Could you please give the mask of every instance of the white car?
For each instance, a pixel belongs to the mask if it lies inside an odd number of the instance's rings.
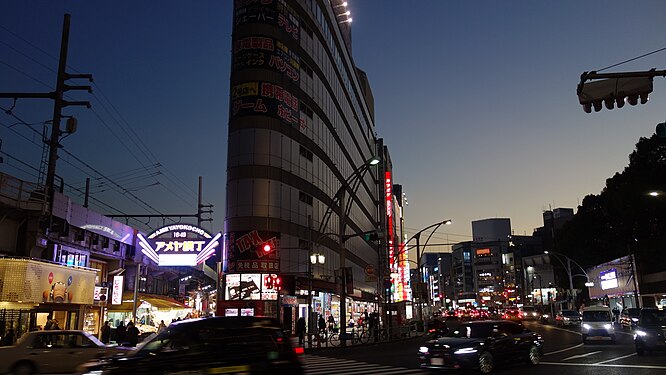
[[[47,331],[35,331],[26,333],[20,338],[15,346],[0,347],[0,374],[24,375],[38,373],[73,373],[79,365],[95,359],[127,352],[132,348],[106,346],[94,336],[84,331],[72,330],[49,330]]]

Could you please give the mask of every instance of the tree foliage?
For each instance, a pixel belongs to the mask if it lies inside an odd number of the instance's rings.
[[[636,255],[640,273],[649,273],[666,269],[666,141],[654,135],[650,138],[641,138],[636,145],[636,149],[629,157],[629,165],[621,172],[606,180],[606,186],[599,195],[591,194],[585,197],[573,219],[564,225],[562,229],[556,233],[556,247],[558,251],[567,255],[587,267],[600,264],[632,253]],[[651,196],[649,192],[660,192],[658,197]]]

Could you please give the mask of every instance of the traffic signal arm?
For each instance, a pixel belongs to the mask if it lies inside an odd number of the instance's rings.
[[[585,72],[581,75],[581,80],[577,87],[577,93],[580,103],[586,113],[591,113],[593,107],[596,112],[601,110],[603,104],[609,109],[613,109],[616,104],[619,109],[623,107],[626,99],[631,105],[637,105],[639,98],[642,105],[648,102],[648,95],[653,91],[653,78],[657,76],[666,76],[666,70],[659,70],[653,69],[648,71],[607,73]],[[589,80],[597,80],[585,84]]]

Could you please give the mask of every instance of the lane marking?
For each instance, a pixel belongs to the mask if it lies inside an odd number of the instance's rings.
[[[591,352],[578,355],[575,355],[561,360],[564,361],[565,361],[573,359],[582,358],[596,354],[601,353],[601,351],[594,351],[596,352]]]
[[[580,347],[584,345],[583,342],[572,347],[567,348],[551,352],[545,353],[544,352],[544,356],[549,355],[560,353],[566,351],[567,351]]]
[[[620,368],[627,368],[648,369],[662,369],[666,370],[666,366],[646,365],[633,365],[611,364],[594,364],[576,363],[544,362],[539,363],[544,365],[561,366],[581,366],[592,367],[599,366],[597,367]]]
[[[636,353],[633,353],[623,356],[608,360],[596,363],[599,364],[603,364],[614,361],[630,357],[635,356],[638,354]]]

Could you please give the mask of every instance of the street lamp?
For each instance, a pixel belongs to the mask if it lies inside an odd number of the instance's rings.
[[[569,297],[570,299],[569,304],[569,308],[573,310],[575,301],[575,290],[573,286],[573,276],[581,276],[586,277],[587,280],[585,284],[587,286],[593,286],[593,283],[590,282],[590,279],[585,270],[585,269],[572,259],[567,256],[563,254],[551,251],[543,251],[547,255],[555,255],[555,258],[564,266],[568,276],[569,280]],[[572,261],[584,274],[578,274],[574,275],[572,274],[571,265]],[[562,257],[566,259],[566,264],[559,258]]]
[[[355,169],[342,183],[334,198],[337,197],[339,202],[338,206],[340,210],[339,217],[339,246],[340,282],[341,282],[340,295],[340,330],[341,346],[346,346],[346,299],[347,295],[346,286],[346,274],[345,270],[346,260],[345,240],[350,236],[345,236],[347,220],[347,211],[351,209],[352,199],[348,206],[345,201],[345,195],[348,189],[352,195],[360,185],[361,180],[370,167],[380,163],[380,159],[373,156]],[[330,205],[324,216],[330,215],[334,206]],[[350,186],[355,179],[359,182],[354,187]],[[324,227],[325,222],[323,221],[320,230]]]
[[[424,244],[424,248],[426,247],[428,242],[436,230],[442,225],[448,225],[452,224],[452,220],[448,219],[431,225],[427,227],[422,229],[416,233],[409,239],[405,243],[405,249],[407,248],[407,244],[413,239],[416,239],[417,273],[418,280],[416,286],[416,294],[419,298],[419,302],[417,306],[418,318],[419,320],[423,320],[423,300],[422,296],[423,292],[422,287],[423,282],[422,278],[421,267],[420,237],[421,233],[429,229],[434,227],[433,231],[430,234]]]

